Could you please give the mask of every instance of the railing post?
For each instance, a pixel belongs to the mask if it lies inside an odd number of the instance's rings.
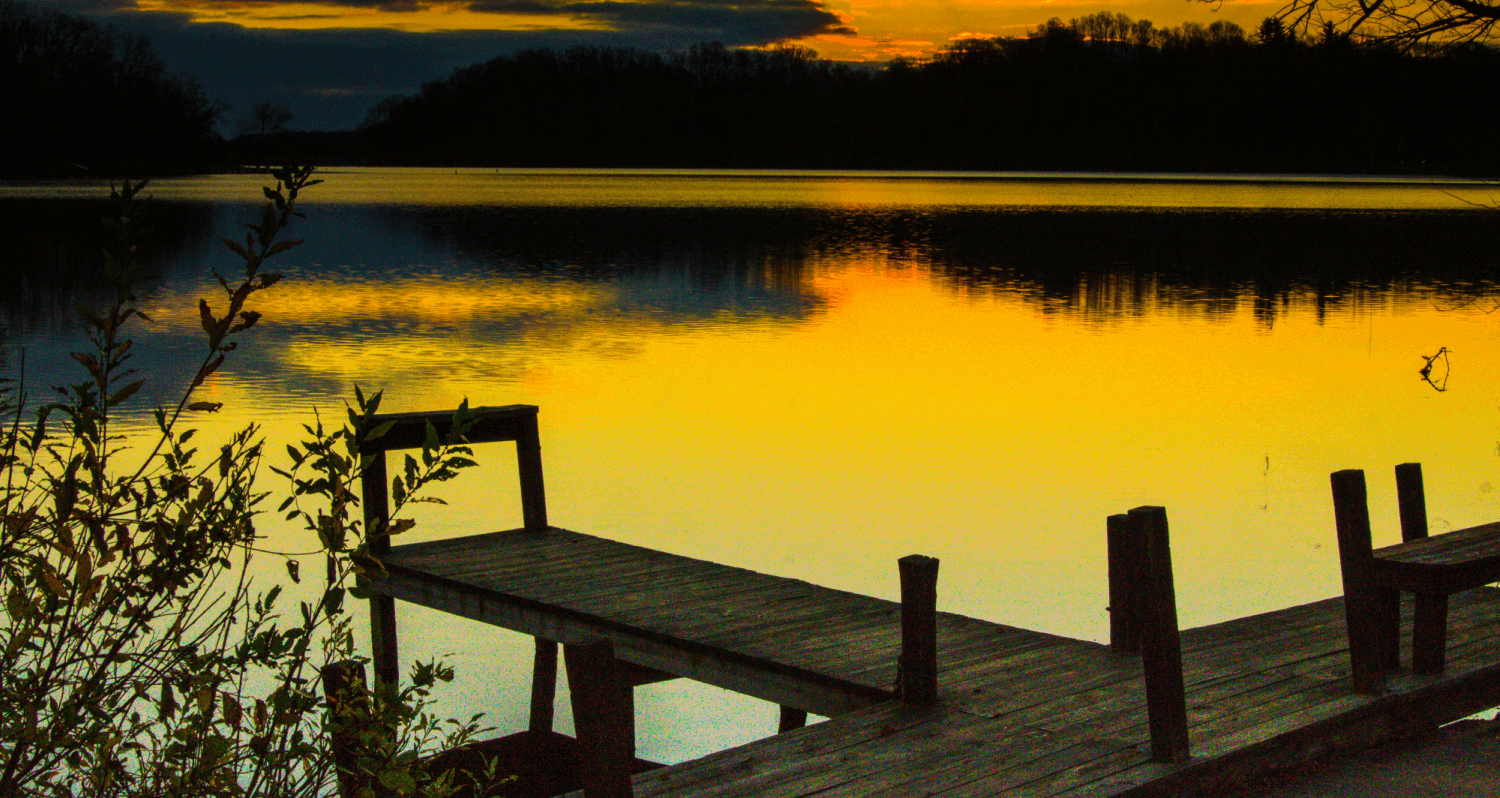
[[[937,686],[936,619],[936,587],[939,559],[918,555],[909,555],[898,560],[901,590],[901,652],[898,671],[900,675],[899,689],[904,703],[917,706],[928,706],[936,702]]]
[[[520,421],[516,442],[517,458],[523,516],[523,525],[526,530],[537,532],[546,530],[548,526],[542,465],[542,460],[537,417],[533,414]]]
[[[1428,527],[1422,471],[1420,463],[1405,463],[1395,466],[1400,521],[1404,542],[1428,537]]]
[[[1389,638],[1389,607],[1381,594],[1395,591],[1380,591],[1371,582],[1373,557],[1365,478],[1362,470],[1341,470],[1331,475],[1350,654],[1352,682],[1357,692],[1375,694],[1385,692],[1385,667],[1390,663]]]
[[[1166,511],[1163,507],[1145,506],[1129,511],[1133,542],[1141,568],[1136,571],[1137,585],[1130,595],[1140,600],[1137,605],[1153,762],[1167,763],[1185,762],[1191,757],[1186,715],[1185,692]]]
[[[564,644],[564,656],[572,702],[574,721],[580,752],[580,770],[585,798],[630,798],[633,794],[630,780],[633,762],[634,726],[629,697],[630,685],[622,677],[610,640],[597,640],[587,644]]]
[[[1132,541],[1129,516],[1125,514],[1117,514],[1107,517],[1107,558],[1111,651],[1118,653],[1132,653],[1141,651],[1140,629],[1137,606],[1140,600],[1133,594],[1132,571]]]

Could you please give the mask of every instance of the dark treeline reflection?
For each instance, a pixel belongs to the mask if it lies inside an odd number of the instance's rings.
[[[823,61],[805,47],[750,51],[705,44],[671,54],[603,48],[521,52],[462,69],[408,97],[393,97],[371,110],[351,157],[373,164],[502,166],[856,168],[901,169],[1195,171],[1494,174],[1500,167],[1500,130],[1488,120],[1500,97],[1500,52],[1482,46],[1443,54],[1409,54],[1357,45],[1334,34],[1313,42],[1290,35],[1272,19],[1252,35],[1225,21],[1163,30],[1118,14],[1101,13],[1065,24],[1055,19],[1025,38],[959,41],[926,61],[900,60],[870,69]]]
[[[1489,249],[1500,226],[1500,214],[1481,212],[1394,212],[1014,209],[906,210],[686,208],[437,208],[383,213],[382,225],[411,227],[439,248],[503,272],[584,280],[621,280],[660,273],[665,265],[680,267],[686,290],[718,294],[725,285],[753,285],[760,291],[801,295],[816,270],[835,270],[865,262],[892,269],[927,269],[959,291],[1018,293],[1048,311],[1103,318],[1140,315],[1161,309],[1212,314],[1232,312],[1247,295],[1268,324],[1291,300],[1311,296],[1319,311],[1374,294],[1468,295],[1494,290],[1494,261]]]
[[[565,281],[612,286],[616,314],[647,315],[669,324],[724,317],[800,319],[822,306],[811,279],[849,267],[928,271],[956,292],[1015,295],[1047,312],[1095,323],[1162,312],[1227,316],[1250,298],[1263,322],[1270,324],[1293,301],[1322,311],[1380,297],[1435,299],[1495,291],[1493,248],[1500,213],[1461,212],[1004,209],[697,208],[647,207],[408,207],[336,205],[321,209],[301,232],[309,240],[283,268],[288,276],[389,285],[396,292],[404,278],[451,280],[455,290],[484,290],[470,280]],[[102,299],[95,255],[104,238],[95,231],[102,204],[32,200],[0,202],[0,236],[13,243],[0,261],[5,324],[12,331],[59,329],[77,302]],[[156,204],[154,263],[167,280],[198,279],[208,272],[224,220],[211,204],[161,202]],[[547,324],[546,319],[515,317],[504,324]],[[298,322],[287,317],[281,328],[295,335]]]
[[[3,327],[14,334],[34,329],[58,332],[74,325],[74,308],[79,305],[100,306],[112,297],[113,287],[102,278],[103,249],[114,240],[99,221],[113,208],[107,200],[90,201],[68,200],[0,199],[0,251],[0,295],[3,299]],[[217,233],[217,213],[209,204],[152,202],[147,235],[139,250],[153,275],[196,266],[203,275],[209,269],[197,256]],[[156,287],[152,280],[139,285],[138,294],[147,295]]]

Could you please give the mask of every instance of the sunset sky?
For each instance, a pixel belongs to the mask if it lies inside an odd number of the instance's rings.
[[[711,40],[738,46],[791,42],[811,47],[825,59],[881,62],[900,55],[922,55],[957,39],[973,36],[1020,35],[1052,16],[1066,20],[1100,11],[1118,12],[1165,27],[1227,18],[1249,29],[1280,7],[1281,1],[1229,0],[1218,5],[1190,0],[588,0],[186,0],[41,0],[40,5],[84,13],[127,30],[149,33],[168,66],[195,74],[210,93],[232,105],[225,118],[231,123],[256,101],[269,100],[287,105],[297,114],[293,128],[334,129],[354,126],[369,107],[390,94],[413,92],[425,81],[445,76],[454,68],[525,48],[612,44],[668,51]]]

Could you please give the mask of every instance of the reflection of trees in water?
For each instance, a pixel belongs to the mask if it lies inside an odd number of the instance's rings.
[[[803,319],[824,305],[813,281],[820,272],[857,264],[888,270],[925,269],[956,291],[1017,296],[1045,312],[1101,324],[1164,311],[1214,317],[1237,312],[1247,300],[1267,327],[1292,306],[1319,314],[1353,303],[1482,295],[1495,284],[1490,252],[1500,215],[1486,212],[1363,212],[1186,210],[751,208],[366,207],[332,205],[315,213],[309,247],[293,270],[310,275],[378,264],[388,277],[415,272],[422,261],[464,262],[500,276],[610,284],[619,314],[648,313],[668,324],[706,318]],[[0,200],[0,235],[9,243],[0,257],[0,304],[11,332],[67,329],[73,305],[99,298],[98,253],[105,235],[97,220],[105,202]],[[153,208],[153,259],[166,272],[203,276],[202,252],[218,249],[215,205],[164,201]]]
[[[0,312],[4,313],[3,326],[18,336],[30,330],[56,332],[74,329],[73,310],[79,304],[97,306],[111,298],[111,288],[102,275],[102,249],[112,238],[99,221],[110,209],[106,194],[96,201],[68,200],[0,200],[0,269]],[[215,241],[215,207],[205,203],[153,203],[148,216],[149,235],[142,245],[148,263],[163,270],[172,270],[210,241]],[[148,296],[155,288],[149,281],[137,289]]]
[[[822,303],[809,287],[809,240],[816,240],[825,221],[821,214],[786,214],[698,208],[436,208],[383,214],[382,224],[414,224],[425,239],[463,261],[482,264],[500,274],[614,284],[621,304],[640,303],[688,317],[705,317],[725,312],[799,319]]]
[[[1269,326],[1294,303],[1323,317],[1329,309],[1389,296],[1397,300],[1444,291],[1486,291],[1495,283],[1490,250],[1498,220],[1486,213],[1452,212],[996,209],[495,208],[434,208],[421,211],[414,222],[425,238],[459,256],[506,272],[590,281],[654,280],[682,282],[706,311],[755,309],[794,316],[819,304],[809,282],[818,269],[861,261],[888,268],[925,268],[957,290],[1016,294],[1047,311],[1101,322],[1166,310],[1212,317],[1236,312],[1248,298],[1262,323]],[[414,223],[408,212],[385,221]]]
[[[954,214],[945,221],[942,236],[933,236],[934,270],[964,288],[1003,287],[1034,297],[1046,311],[1096,317],[1140,316],[1160,309],[1213,316],[1236,311],[1247,297],[1264,323],[1269,324],[1294,301],[1310,303],[1320,321],[1328,309],[1381,294],[1401,298],[1460,283],[1487,285],[1494,278],[1487,250],[1495,232],[1495,221],[1477,213],[1238,211],[1032,211]]]

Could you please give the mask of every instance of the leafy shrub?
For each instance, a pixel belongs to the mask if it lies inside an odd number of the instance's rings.
[[[112,191],[115,244],[105,255],[105,274],[116,284],[114,301],[102,310],[80,309],[89,345],[72,356],[81,369],[79,382],[56,388],[52,401],[30,402],[24,376],[0,385],[0,472],[0,583],[5,621],[0,626],[0,796],[311,796],[328,794],[337,774],[328,738],[330,725],[363,741],[346,777],[399,794],[441,795],[452,789],[453,776],[423,773],[417,751],[434,744],[457,745],[477,731],[477,720],[439,722],[428,711],[431,689],[453,675],[442,663],[416,663],[409,686],[398,692],[358,696],[374,710],[355,719],[334,715],[320,695],[319,670],[354,653],[350,620],[343,607],[347,581],[372,562],[364,557],[371,538],[410,527],[409,518],[367,535],[353,513],[362,463],[354,443],[382,431],[371,423],[381,398],[358,393],[346,427],[307,426],[310,439],[290,448],[292,490],[280,509],[316,533],[326,560],[326,584],[283,617],[283,585],[260,592],[247,567],[253,553],[265,553],[257,526],[269,496],[255,481],[265,448],[253,423],[215,445],[201,445],[189,419],[221,408],[195,396],[260,318],[250,299],[280,280],[265,264],[300,243],[284,235],[302,191],[316,184],[310,168],[276,170],[263,213],[242,240],[223,240],[243,261],[243,273],[224,278],[221,302],[198,304],[205,347],[177,404],[154,410],[155,431],[145,451],[125,445],[116,416],[147,380],[133,368],[131,325],[145,319],[133,292],[145,275],[137,250],[147,205],[138,182]],[[456,437],[427,447],[421,468],[400,485],[397,513],[428,483],[450,478],[472,462]],[[286,559],[290,581],[302,582],[297,560]]]

